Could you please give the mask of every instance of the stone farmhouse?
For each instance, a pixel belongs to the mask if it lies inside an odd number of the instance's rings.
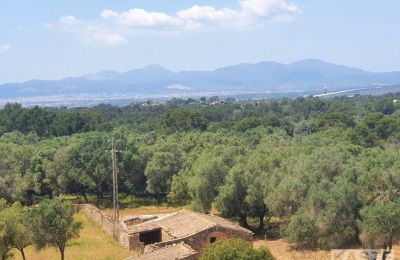
[[[150,215],[126,217],[117,223],[113,222],[110,217],[92,205],[84,204],[86,205],[78,205],[78,210],[87,216],[106,233],[113,236],[120,244],[132,250],[140,250],[141,254],[139,257],[133,257],[127,258],[142,260],[149,259],[153,260],[166,259],[197,259],[201,256],[208,245],[217,241],[232,238],[240,238],[247,241],[252,241],[254,235],[251,231],[220,217],[206,214],[198,213],[187,210],[181,210],[170,214],[162,215]]]
[[[230,238],[240,238],[251,242],[254,234],[250,231],[222,218],[216,216],[198,213],[186,210],[182,210],[177,212],[150,220],[139,224],[129,225],[130,220],[125,220],[130,236],[130,244],[137,248],[141,248],[144,255],[141,257],[147,257],[146,255],[162,250],[167,251],[172,251],[178,248],[186,247],[191,249],[195,257],[201,256],[207,245],[215,242],[219,240],[224,240]],[[148,259],[146,258],[138,258],[141,259]]]

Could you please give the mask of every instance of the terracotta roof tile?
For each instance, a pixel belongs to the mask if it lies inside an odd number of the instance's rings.
[[[182,242],[178,244],[172,244],[174,245],[164,247],[154,251],[141,255],[137,257],[129,257],[124,260],[156,260],[154,259],[161,260],[173,260],[184,259],[197,253],[191,247],[186,244]]]
[[[167,215],[163,217],[140,224],[131,226],[128,227],[129,233],[138,233],[146,231],[153,230],[158,228],[162,228],[166,232],[175,238],[181,238],[196,234],[200,232],[216,226],[219,226],[236,230],[248,233],[252,232],[248,230],[223,218],[216,216],[199,213],[186,210],[182,210],[177,212]]]

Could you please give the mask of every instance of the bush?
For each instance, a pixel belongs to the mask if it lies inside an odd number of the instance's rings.
[[[200,259],[203,260],[228,260],[232,259],[239,260],[270,260],[274,259],[274,258],[267,248],[263,248],[257,249],[253,249],[252,244],[243,240],[239,239],[231,239],[229,240],[219,241],[208,246],[205,251],[203,255]]]
[[[298,246],[307,248],[314,247],[316,243],[317,231],[317,227],[314,221],[308,216],[302,213],[293,216],[289,224],[284,231],[284,235],[289,242],[297,243]]]
[[[387,247],[392,248],[393,243],[397,242],[400,238],[400,206],[398,202],[390,202],[383,204],[370,206],[366,206],[360,210],[361,220],[359,221],[360,233],[360,237],[362,242],[364,246],[371,248],[385,248]]]

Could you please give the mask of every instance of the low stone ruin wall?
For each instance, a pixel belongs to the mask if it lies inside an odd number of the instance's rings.
[[[250,233],[245,233],[241,231],[236,230],[217,226],[190,236],[188,236],[183,238],[170,240],[157,243],[150,245],[145,246],[144,253],[155,251],[165,246],[169,246],[183,242],[190,246],[194,250],[197,252],[197,257],[200,257],[204,252],[205,248],[209,245],[211,237],[216,237],[217,241],[222,240],[233,238],[239,238],[251,242],[253,241],[253,235]]]
[[[88,218],[96,225],[107,234],[111,236],[121,245],[130,249],[129,243],[130,239],[129,238],[129,234],[126,228],[123,224],[118,222],[114,222],[113,219],[104,213],[96,207],[90,204],[78,204],[77,207],[77,212],[84,214]]]

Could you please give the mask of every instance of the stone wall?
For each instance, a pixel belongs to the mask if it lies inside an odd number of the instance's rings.
[[[232,238],[239,238],[251,242],[253,241],[253,236],[251,233],[247,233],[237,230],[217,226],[217,227],[212,228],[196,234],[184,241],[186,243],[194,249],[200,257],[204,252],[205,248],[210,244],[210,238],[215,236],[216,241],[229,239]]]
[[[149,216],[145,217],[135,217],[129,218],[124,220],[124,223],[128,226],[136,225],[150,221],[159,218],[156,216]]]
[[[78,204],[77,207],[77,212],[84,214],[88,218],[96,225],[107,234],[111,236],[121,245],[130,249],[130,237],[128,232],[123,224],[118,222],[114,222],[111,217],[102,212],[101,210],[94,206],[90,204]]]
[[[163,247],[184,242],[197,252],[197,257],[199,257],[203,254],[205,249],[210,243],[210,238],[215,236],[216,241],[229,239],[232,238],[239,238],[251,242],[253,241],[253,236],[251,233],[247,233],[237,230],[217,226],[190,236],[178,239],[167,241],[162,242],[146,246],[143,251],[146,253],[151,252]]]

